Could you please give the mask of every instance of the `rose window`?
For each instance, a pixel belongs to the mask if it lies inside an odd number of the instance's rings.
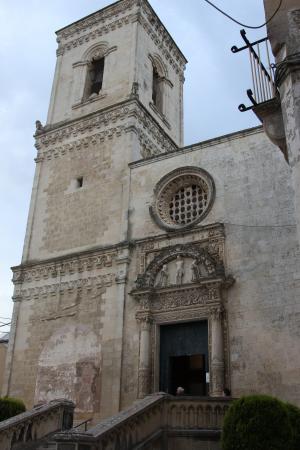
[[[188,227],[202,220],[207,214],[211,208],[215,192],[214,183],[212,179],[208,173],[201,169],[195,168],[183,168],[170,173],[157,184],[155,195],[155,202],[151,209],[152,214],[157,223],[163,228],[174,229]]]

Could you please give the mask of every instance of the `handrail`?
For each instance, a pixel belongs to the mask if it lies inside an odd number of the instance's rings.
[[[22,413],[6,420],[0,422],[0,450],[11,450],[14,446],[18,445],[23,447],[27,442],[37,442],[50,434],[62,430],[66,430],[72,427],[73,421],[73,414],[75,406],[73,402],[62,399],[57,399],[45,404],[35,406],[32,410]]]
[[[84,430],[85,431],[87,431],[87,424],[90,422],[92,422],[93,418],[88,418],[90,419],[87,419],[74,426],[73,425],[73,429],[77,429],[83,425],[85,425]]]
[[[200,432],[219,436],[224,416],[232,399],[226,398],[196,397],[176,397],[163,393],[157,393],[146,397],[142,400],[135,402],[132,406],[110,418],[104,420],[86,432],[79,432],[73,429],[62,433],[56,433],[53,439],[57,444],[57,449],[64,448],[65,443],[74,444],[74,449],[80,445],[87,445],[86,449],[99,448],[122,448],[129,450],[145,442],[153,442],[158,439],[163,439],[167,432],[184,430],[191,433]]]

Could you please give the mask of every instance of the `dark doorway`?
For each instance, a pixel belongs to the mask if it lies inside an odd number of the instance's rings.
[[[160,331],[160,390],[175,395],[177,387],[183,387],[186,395],[202,396],[207,395],[206,376],[206,372],[208,372],[208,332],[207,321],[193,322],[174,325],[161,326]]]

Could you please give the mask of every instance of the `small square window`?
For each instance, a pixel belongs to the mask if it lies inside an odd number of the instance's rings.
[[[76,188],[82,188],[83,184],[83,177],[78,177],[76,180]]]

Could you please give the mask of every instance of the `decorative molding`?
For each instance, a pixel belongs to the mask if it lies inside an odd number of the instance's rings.
[[[62,29],[57,32],[57,40],[58,44],[57,55],[61,55],[65,52],[96,39],[127,24],[138,21],[142,26],[162,53],[163,58],[179,73],[183,71],[187,61],[162,23],[151,7],[146,1],[140,0],[127,0],[107,7]],[[136,7],[136,11],[133,12],[134,7]],[[127,15],[120,17],[123,13]],[[81,37],[77,36],[83,34]]]
[[[126,132],[124,126],[116,126],[118,127],[111,128],[83,138],[80,138],[74,141],[55,147],[48,147],[39,150],[39,158],[43,158],[49,160],[57,158],[80,151],[94,145],[99,145],[108,140],[114,139],[115,137],[119,137]]]
[[[109,6],[93,13],[88,16],[81,19],[61,29],[56,32],[57,36],[59,42],[63,41],[67,41],[78,35],[78,34],[86,32],[100,25],[107,26],[114,19],[120,17],[123,13],[126,14],[136,6],[139,4],[139,0],[124,0],[124,1],[109,5]]]
[[[212,208],[215,197],[215,186],[214,181],[210,174],[199,167],[188,166],[186,167],[181,167],[172,171],[163,177],[156,185],[154,191],[154,200],[149,209],[150,214],[157,225],[162,228],[168,230],[178,230],[193,227],[205,218]],[[199,192],[194,194],[196,197],[192,197],[192,184]],[[182,194],[183,198],[177,200],[179,189],[183,190]],[[179,222],[182,216],[182,207],[184,212],[183,223]],[[192,216],[194,206],[198,208],[195,210],[196,216]],[[171,211],[170,203],[173,206]]]
[[[53,283],[49,284],[45,284],[41,286],[35,286],[24,288],[16,287],[14,295],[19,298],[20,297],[23,299],[32,299],[33,297],[37,297],[53,295],[65,291],[69,291],[81,289],[85,288],[88,289],[98,288],[104,286],[111,286],[113,283],[114,277],[113,273],[91,277],[82,278],[70,281],[57,281]]]
[[[67,257],[63,260],[54,261],[34,264],[29,266],[23,265],[12,268],[13,274],[13,283],[17,285],[24,282],[33,282],[58,278],[75,274],[80,274],[85,272],[89,272],[106,267],[111,267],[117,253],[115,250],[107,253],[99,253],[92,255],[80,255],[73,258]]]
[[[136,271],[137,274],[141,274],[145,271],[147,266],[161,250],[167,247],[176,245],[189,244],[193,242],[195,246],[206,249],[207,251],[218,263],[223,264],[224,258],[224,247],[225,245],[224,226],[218,223],[216,224],[208,225],[191,229],[176,231],[174,231],[169,235],[166,241],[166,234],[161,234],[153,238],[143,239],[136,241],[137,248]]]
[[[91,114],[83,118],[75,120],[66,124],[57,124],[54,129],[48,128],[44,128],[44,133],[40,135],[36,136],[36,145],[37,149],[61,143],[65,140],[72,138],[78,138],[87,132],[93,132],[93,130],[98,130],[111,124],[115,124],[119,120],[123,120],[129,115],[130,109],[135,106],[134,102],[125,104],[123,103],[114,107],[112,107],[104,111]]]
[[[158,17],[148,3],[142,1],[143,5],[142,12],[144,14],[139,14],[138,20],[145,30],[159,49],[161,51],[164,61],[167,61],[174,70],[178,73],[182,72],[184,69],[187,61]]]
[[[58,37],[57,41],[59,45],[56,52],[57,56],[62,55],[66,52],[78,47],[91,41],[91,42],[96,40],[103,36],[132,22],[134,16],[130,13],[129,15],[111,22],[101,27],[89,32],[88,33],[62,44],[62,40],[61,37]]]
[[[180,244],[162,249],[154,258],[147,267],[144,273],[138,275],[136,282],[137,291],[152,288],[154,288],[154,285],[156,277],[164,265],[173,260],[178,256],[191,258],[200,263],[203,263],[207,268],[209,278],[214,278],[225,277],[225,273],[223,264],[217,261],[209,254],[207,250],[190,242],[189,244]],[[195,281],[200,281],[200,279]]]
[[[222,319],[225,311],[223,305],[217,305],[219,306],[214,306],[209,309],[209,313],[211,320],[219,321],[223,320]]]
[[[205,306],[211,303],[215,304],[220,301],[219,289],[222,282],[215,283],[211,286],[207,284],[200,285],[194,286],[196,285],[185,286],[181,288],[175,287],[154,292],[140,296],[139,305],[139,312],[138,319],[143,311],[151,311],[152,315],[158,312],[169,311],[185,308],[193,308],[200,305]]]
[[[134,108],[136,109],[130,111],[129,116],[136,119],[138,124],[137,131],[138,134],[144,134],[146,140],[146,135],[150,135],[151,137],[156,143],[158,151],[150,151],[151,155],[170,152],[174,152],[178,150],[177,146],[162,128],[160,128],[149,113],[139,103],[139,108]],[[143,131],[147,129],[147,134]]]
[[[37,160],[40,160],[45,157],[49,159],[62,156],[67,153],[83,147],[87,147],[92,143],[102,142],[106,139],[110,139],[121,136],[123,133],[134,132],[138,135],[141,145],[143,154],[147,157],[161,153],[178,151],[178,147],[138,101],[134,99],[113,107],[109,108],[103,112],[96,112],[81,119],[78,119],[67,124],[62,124],[55,127],[55,129],[48,128],[44,128],[43,133],[35,136],[36,140],[35,146],[38,150]],[[125,127],[124,120],[131,118],[136,119],[133,125]],[[88,133],[90,136],[83,136]],[[107,128],[112,124],[112,128]],[[72,140],[71,142],[63,142]]]

